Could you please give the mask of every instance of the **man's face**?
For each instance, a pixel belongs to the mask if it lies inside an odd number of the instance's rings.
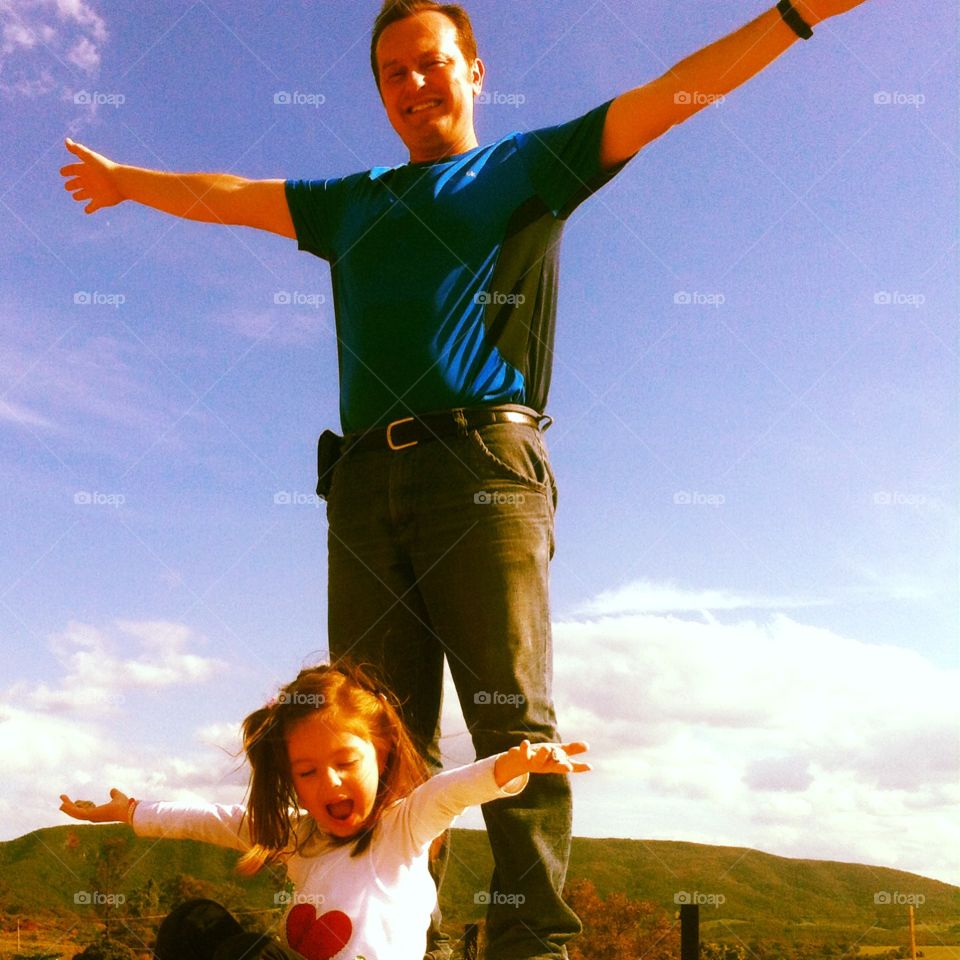
[[[381,34],[377,47],[381,95],[391,124],[408,148],[412,162],[435,160],[471,149],[477,145],[473,124],[473,98],[481,89],[484,70],[481,60],[468,64],[456,41],[456,26],[443,13],[424,11],[390,25]]]

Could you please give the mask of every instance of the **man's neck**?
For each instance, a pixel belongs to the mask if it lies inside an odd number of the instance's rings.
[[[471,130],[470,132],[457,140],[441,143],[431,147],[424,146],[416,150],[410,149],[409,162],[414,163],[435,162],[465,153],[476,148],[479,144],[475,131]]]

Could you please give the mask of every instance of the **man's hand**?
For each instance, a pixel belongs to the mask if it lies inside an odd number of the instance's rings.
[[[118,189],[115,179],[115,173],[118,165],[107,158],[67,138],[64,144],[69,151],[79,158],[81,162],[68,165],[61,168],[60,173],[69,178],[64,185],[66,190],[71,191],[75,200],[79,202],[90,201],[84,210],[88,215],[99,209],[116,205],[125,199]]]
[[[574,742],[563,744],[531,744],[527,739],[520,744],[512,748],[499,756],[495,764],[494,775],[498,786],[502,787],[515,778],[528,773],[539,774],[561,774],[587,772],[591,769],[590,764],[571,760],[571,756],[585,753],[589,748],[585,742]]]
[[[130,804],[130,798],[115,788],[110,791],[110,801],[104,804],[98,805],[90,801],[77,800],[73,801],[66,795],[59,796],[62,802],[59,809],[75,819],[96,823],[113,822],[129,822],[128,815]]]

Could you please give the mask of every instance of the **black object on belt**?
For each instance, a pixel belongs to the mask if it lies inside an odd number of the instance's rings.
[[[398,419],[383,428],[372,429],[360,434],[351,434],[345,437],[344,452],[376,450],[401,450],[413,447],[420,443],[458,434],[464,429],[470,430],[497,423],[520,423],[539,429],[541,417],[520,411],[491,408],[487,409],[460,409]]]

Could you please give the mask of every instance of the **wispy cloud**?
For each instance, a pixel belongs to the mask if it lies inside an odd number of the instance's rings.
[[[25,426],[29,426],[46,430],[54,430],[58,429],[57,425],[47,418],[23,406],[5,401],[0,398],[0,420]]]
[[[100,66],[103,47],[109,37],[106,23],[91,5],[83,0],[6,0],[0,7],[0,72],[3,76],[0,86],[0,92],[9,97],[17,96],[31,98],[44,96],[56,87],[50,64],[51,59],[65,71],[64,83],[94,75]]]
[[[669,582],[657,582],[646,580],[637,580],[620,587],[601,592],[577,609],[575,613],[589,617],[618,616],[631,613],[702,612],[740,610],[781,610],[821,605],[828,602],[811,598],[769,597],[743,594],[723,589],[691,589]]]

